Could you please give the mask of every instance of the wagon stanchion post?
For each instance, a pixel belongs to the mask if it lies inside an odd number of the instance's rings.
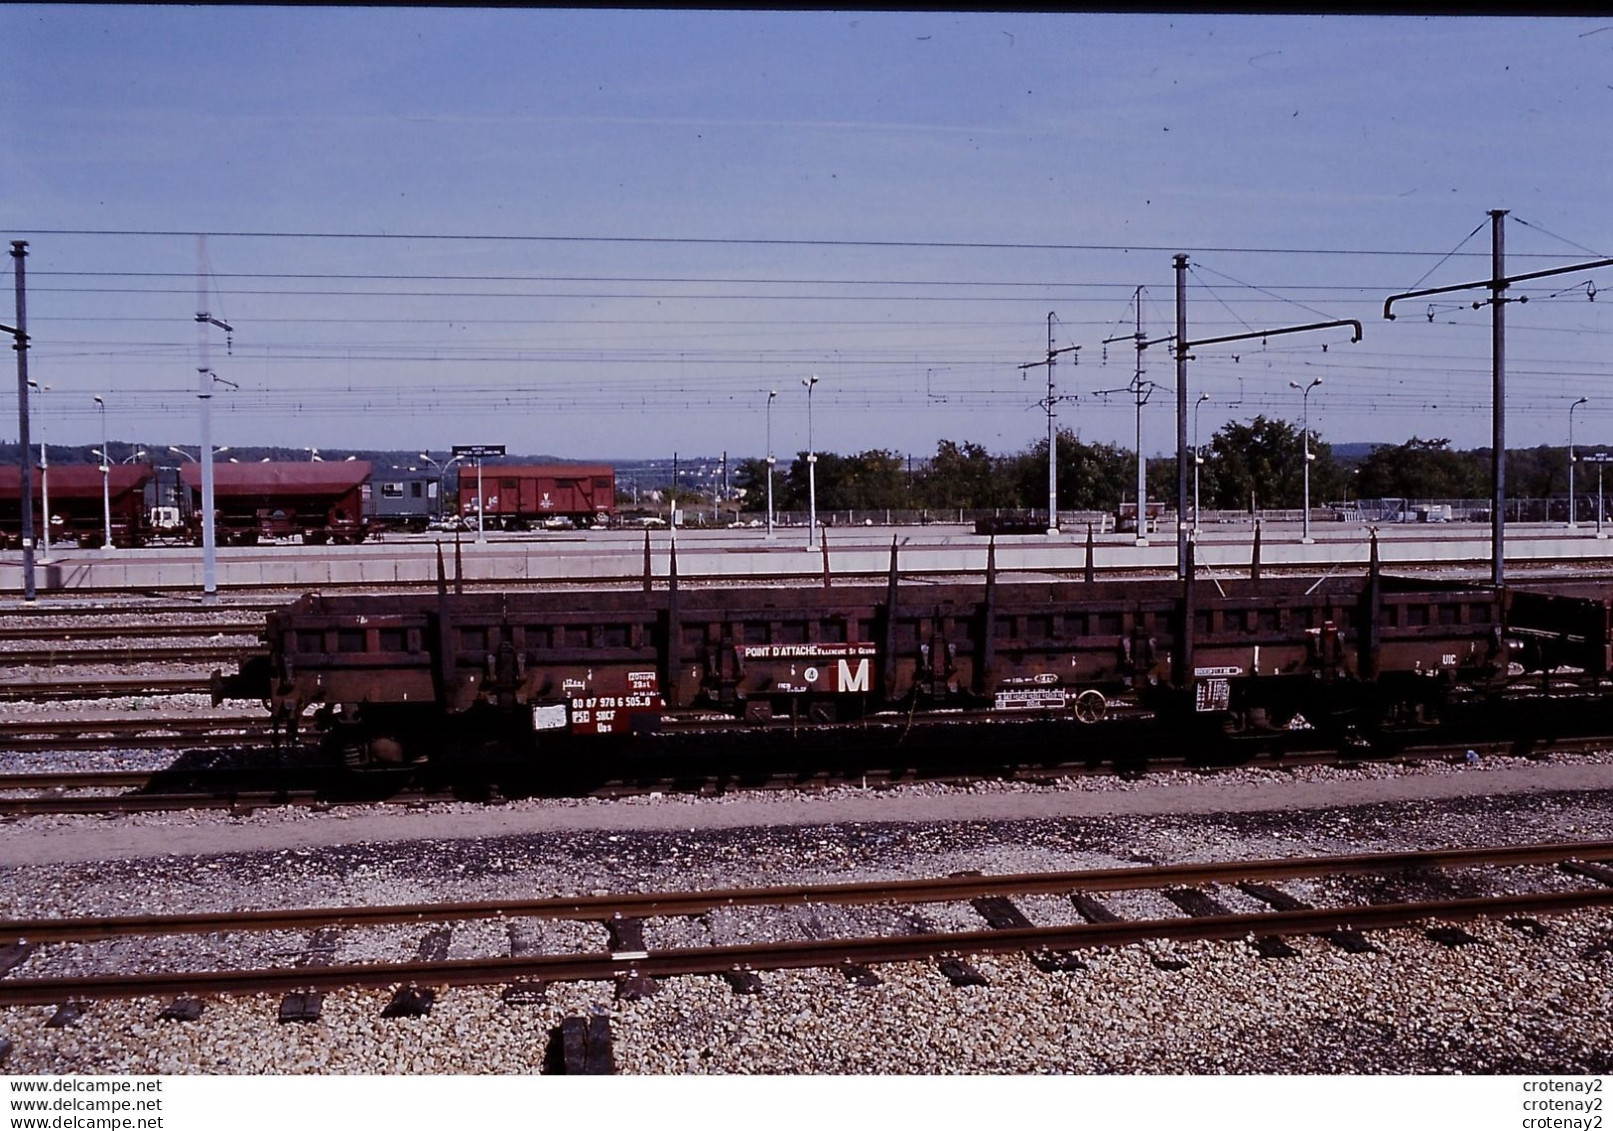
[[[1087,525],[1087,533],[1084,569],[1084,581],[1089,584],[1095,580],[1094,548],[1095,544],[1093,525],[1090,521]]]
[[[884,695],[887,701],[892,699],[896,675],[895,648],[898,587],[898,537],[893,535],[891,547],[885,610],[883,679],[884,683]]]
[[[679,707],[678,679],[681,668],[681,620],[679,607],[678,574],[675,531],[670,534],[669,551],[668,596],[667,602],[664,700],[669,707]]]
[[[991,669],[995,661],[995,641],[997,574],[995,550],[995,535],[989,539],[986,563],[984,603],[981,620],[981,640],[978,657],[978,665],[975,675],[975,692],[984,695],[992,686]]]
[[[1359,668],[1362,679],[1371,681],[1376,680],[1379,674],[1381,639],[1380,634],[1382,594],[1381,563],[1377,527],[1370,528],[1370,547],[1368,584],[1365,596],[1367,606],[1360,635],[1360,651]]]
[[[831,588],[831,575],[829,549],[827,543],[827,527],[820,529],[820,541],[822,560],[823,589]]]
[[[645,530],[644,563],[642,581],[642,591],[649,594],[652,590],[653,575],[652,568],[651,543],[649,531]]]
[[[1196,569],[1196,539],[1191,538],[1186,542],[1185,571],[1182,580],[1182,618],[1180,644],[1174,658],[1176,669],[1173,673],[1173,681],[1176,687],[1192,694],[1195,690],[1195,662],[1196,596],[1195,591]]]
[[[1257,519],[1255,523],[1252,545],[1250,576],[1252,581],[1259,581],[1261,577],[1261,522]]]

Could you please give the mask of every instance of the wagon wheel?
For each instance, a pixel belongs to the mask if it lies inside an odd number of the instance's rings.
[[[1099,722],[1106,716],[1108,703],[1104,695],[1095,689],[1086,689],[1076,697],[1074,709],[1077,720],[1083,723],[1089,724]]]
[[[367,772],[392,771],[408,768],[408,760],[398,739],[389,735],[374,735],[352,734],[343,738],[339,747],[343,762],[347,769]]]

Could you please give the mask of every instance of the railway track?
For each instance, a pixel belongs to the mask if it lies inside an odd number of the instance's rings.
[[[36,771],[0,775],[0,816],[103,815],[203,809],[247,810],[285,806],[327,807],[354,804],[394,804],[420,807],[451,802],[498,803],[536,796],[583,796],[613,800],[659,793],[715,796],[736,791],[805,791],[852,787],[881,789],[921,783],[967,787],[985,780],[1048,784],[1075,777],[1108,775],[1137,776],[1144,772],[1131,765],[1087,761],[972,770],[949,770],[894,764],[851,772],[774,770],[733,773],[664,766],[664,772],[558,783],[539,776],[531,764],[506,759],[462,764],[449,771],[426,766],[355,772],[330,764],[270,765],[260,763],[210,767],[168,767],[149,770]],[[260,720],[247,718],[237,724],[197,719],[188,734],[135,733],[154,724],[135,719],[115,742],[121,748],[203,748],[268,753],[272,738],[252,726]],[[1471,757],[1518,756],[1516,742],[1477,743],[1431,744],[1404,749],[1391,759],[1374,759],[1380,765],[1462,761]],[[1279,769],[1362,764],[1360,758],[1342,758],[1336,750],[1293,751],[1257,764]],[[1183,755],[1150,757],[1146,769],[1157,772],[1240,768],[1244,763],[1208,768]],[[0,739],[0,746],[38,751],[62,750],[65,738],[45,734]],[[1534,752],[1589,752],[1608,748],[1613,737],[1557,740]],[[115,740],[80,735],[81,749],[97,749]]]
[[[55,641],[137,638],[174,639],[258,634],[264,629],[264,620],[205,623],[92,624],[43,631],[30,625],[0,625],[0,641],[33,641],[47,637]]]
[[[58,977],[0,977],[0,1007],[178,994],[295,992],[366,986],[451,986],[548,981],[638,981],[673,976],[720,975],[742,992],[755,992],[754,971],[816,967],[839,968],[851,976],[883,962],[934,962],[955,982],[981,978],[966,961],[974,955],[1021,952],[1046,973],[1079,968],[1079,950],[1149,941],[1249,940],[1263,958],[1298,954],[1281,939],[1313,934],[1348,952],[1376,949],[1363,932],[1490,918],[1512,919],[1521,931],[1540,927],[1533,918],[1613,905],[1613,841],[1601,841],[1154,866],[1003,876],[964,875],[913,880],[365,907],[298,908],[161,915],[0,920],[0,943],[10,943],[19,966],[40,946],[74,946],[110,938],[204,934],[226,938],[263,931],[360,930],[401,923],[433,927],[433,955],[423,960],[234,969],[117,971]],[[801,929],[789,910],[822,905],[862,908],[883,927],[874,933],[656,949],[644,943],[647,919],[701,917],[719,909],[767,910]],[[1529,878],[1518,870],[1546,866],[1575,877],[1572,887],[1557,887],[1536,876],[1532,891],[1317,908],[1272,885],[1286,881],[1346,876],[1394,879],[1440,873],[1505,870],[1486,882],[1512,889]],[[604,949],[447,959],[447,927],[487,919],[597,922],[609,936]],[[1101,893],[1156,891],[1184,910],[1180,916],[1125,919],[1097,898]],[[1011,896],[1064,896],[1079,921],[1037,926]],[[987,923],[984,929],[942,931],[931,926],[922,907],[966,903]],[[1239,891],[1271,910],[1233,912],[1216,898],[1219,889]]]
[[[0,650],[0,666],[51,667],[98,665],[130,665],[176,663],[224,663],[237,661],[261,649],[254,642],[233,644],[174,647],[156,645],[134,645],[78,648],[54,646],[42,648],[17,648]]]
[[[0,686],[0,702],[34,702],[86,700],[132,697],[156,697],[183,694],[204,694],[210,691],[210,679],[198,676],[147,676],[89,679],[11,681]]]
[[[265,746],[273,743],[262,716],[159,716],[138,713],[128,716],[89,718],[23,718],[0,721],[0,749],[22,753],[147,749],[164,750],[184,747]]]

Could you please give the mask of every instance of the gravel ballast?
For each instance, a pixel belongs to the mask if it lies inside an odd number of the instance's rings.
[[[761,973],[762,993],[739,995],[720,977],[672,977],[641,1001],[617,1000],[612,983],[550,984],[535,1003],[508,1004],[499,986],[443,989],[426,1017],[381,1019],[387,991],[329,991],[317,1023],[277,1024],[278,997],[212,997],[198,1021],[157,1020],[166,1000],[93,1003],[73,1026],[46,1029],[52,1007],[0,1010],[8,1073],[521,1073],[538,1071],[562,1017],[608,1015],[622,1073],[822,1073],[1605,1072],[1613,1070],[1613,912],[1580,912],[1529,925],[1465,924],[1476,942],[1450,947],[1415,929],[1370,932],[1374,953],[1348,954],[1321,938],[1291,938],[1297,957],[1262,960],[1251,941],[1142,945],[1083,952],[1084,969],[1045,974],[1020,953],[971,957],[989,985],[955,987],[929,963],[877,966],[880,985],[857,986],[836,969]],[[154,814],[125,819],[29,818],[0,825],[0,866],[10,915],[69,915],[476,899],[933,876],[968,870],[999,874],[1185,861],[1603,838],[1613,835],[1612,758],[1588,756],[1450,766],[1163,774],[1132,782],[1091,778],[1052,786],[913,787],[899,790],[596,801],[523,801],[496,807],[457,804],[415,814],[373,809]],[[121,940],[80,949],[42,946],[9,977],[148,967],[166,954],[190,968],[308,961],[311,936]],[[808,906],[786,915],[731,911],[644,925],[649,947],[752,941],[861,926],[863,934],[895,930],[893,910]],[[520,920],[456,925],[447,957],[511,953],[512,948],[605,948],[602,926]],[[414,958],[424,927],[338,933],[321,957],[336,962]],[[1314,903],[1371,895],[1341,880],[1282,885]],[[1039,925],[1077,921],[1068,901],[1044,897],[1014,901]],[[982,928],[967,904],[917,908],[939,929]],[[1124,915],[1171,913],[1160,896],[1139,891],[1104,898]],[[1426,899],[1431,881],[1407,880],[1395,894]],[[1519,877],[1537,888],[1568,882],[1544,870]],[[1234,888],[1213,893],[1236,911],[1254,906]]]

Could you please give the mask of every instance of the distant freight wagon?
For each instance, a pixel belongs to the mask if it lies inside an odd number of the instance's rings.
[[[264,540],[299,536],[306,544],[357,544],[367,537],[371,463],[357,460],[338,462],[299,462],[225,463],[214,465],[215,530],[218,543],[226,545],[252,545]],[[192,515],[200,517],[201,465],[189,462],[180,469],[184,485],[191,490]],[[199,520],[195,522],[197,540],[200,536]]]
[[[82,549],[102,547],[109,514],[113,544],[118,547],[144,546],[150,535],[145,499],[147,484],[153,480],[154,470],[148,463],[111,465],[104,479],[100,466],[76,464],[50,466],[46,486],[50,502],[51,541],[75,540]],[[21,514],[20,469],[15,466],[0,467],[0,549],[20,548]],[[41,469],[35,467],[32,474],[35,538],[43,543],[44,519]]]
[[[607,465],[487,466],[480,471],[484,498],[478,508],[477,486],[478,476],[474,467],[461,468],[458,479],[461,516],[474,519],[480,511],[488,527],[517,530],[546,525],[607,525],[615,515],[615,487],[614,468]]]

